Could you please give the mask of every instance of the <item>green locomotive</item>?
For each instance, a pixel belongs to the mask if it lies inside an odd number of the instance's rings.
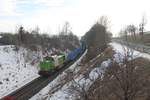
[[[61,55],[48,56],[44,57],[42,61],[41,60],[39,65],[40,69],[39,74],[43,76],[47,76],[51,74],[55,71],[57,70],[64,64],[65,60],[65,55],[63,54],[59,54]]]
[[[75,61],[78,56],[82,54],[83,54],[86,49],[86,44],[83,42],[81,42],[81,45],[77,48],[72,49],[71,51],[66,54],[66,55],[62,53],[58,55],[52,56],[43,57],[45,58],[41,61],[39,66],[40,66],[39,74],[43,76],[47,76],[51,75],[56,71],[60,70],[64,65],[70,63],[68,62],[72,62]]]

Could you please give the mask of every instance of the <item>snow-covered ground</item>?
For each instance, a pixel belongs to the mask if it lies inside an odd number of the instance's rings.
[[[119,57],[123,56],[122,57],[124,56],[126,52],[124,51],[131,51],[129,52],[131,56],[132,55],[134,55],[132,56],[136,58],[137,57],[142,57],[148,59],[150,59],[150,55],[146,53],[141,52],[136,50],[134,50],[124,45],[122,45],[119,43],[114,42],[110,43],[110,44],[114,49],[117,53],[118,54],[122,55]],[[131,54],[132,53],[134,54]]]
[[[97,67],[93,69],[89,72],[88,77],[85,77],[84,75],[77,73],[80,71],[81,67],[85,67],[81,65],[80,64],[80,60],[85,56],[86,52],[85,52],[81,58],[71,66],[62,73],[54,80],[47,86],[43,89],[37,94],[30,99],[31,100],[41,100],[46,98],[46,100],[73,100],[78,97],[78,94],[75,89],[72,89],[71,89],[72,87],[73,86],[77,86],[76,82],[77,83],[81,85],[80,86],[84,87],[85,90],[89,90],[88,89],[93,82],[98,78],[101,73],[102,75],[106,67],[108,67],[110,62],[110,59],[107,60],[102,63]],[[66,77],[67,75],[67,77],[71,77],[71,75],[68,76],[68,70],[69,71],[70,71],[74,73],[73,79],[72,79],[68,81],[64,84],[63,85],[64,77]],[[54,89],[54,93],[50,93],[53,92]],[[62,86],[60,85],[63,84]],[[71,90],[70,92],[70,88]]]
[[[0,46],[0,98],[7,95],[13,91],[21,87],[29,82],[34,79],[40,76],[36,73],[38,72],[37,66],[34,62],[34,64],[31,64],[37,56],[37,53],[35,52],[31,52],[23,48],[20,48],[18,52],[16,51],[14,46],[10,45],[6,45],[8,46]]]
[[[85,90],[89,90],[88,89],[93,82],[99,77],[103,77],[103,73],[105,72],[106,67],[108,67],[111,61],[110,59],[107,60],[102,62],[99,66],[93,69],[89,72],[88,77],[83,76],[85,75],[79,74],[77,76],[78,70],[79,72],[82,66],[83,68],[82,64],[80,67],[80,60],[86,55],[84,54],[78,61],[67,69],[62,73],[53,81],[47,86],[43,89],[37,94],[30,99],[31,100],[41,100],[46,98],[46,100],[73,100],[78,97],[78,94],[75,89],[74,91],[73,88],[70,92],[71,87],[75,85],[76,85],[76,83],[83,87],[84,87]],[[149,59],[150,59],[150,55],[145,53],[140,52],[132,49],[125,46],[122,46],[121,44],[113,42],[114,43],[110,43],[110,44],[114,49],[116,52],[114,56],[114,57],[117,61],[118,56],[121,57],[123,57],[125,55],[125,51],[129,51],[129,55],[132,55],[133,52],[133,57],[143,57]],[[73,79],[74,79],[73,81],[71,80],[65,83],[61,86],[62,82],[63,84],[64,77],[71,77],[67,75],[68,70],[74,71],[73,72],[74,74]],[[92,62],[94,60],[93,58]],[[50,93],[53,92],[55,93]],[[96,56],[95,58],[97,58]]]
[[[60,83],[61,80],[67,75],[67,71],[70,70],[74,70],[75,68],[76,72],[80,69],[77,69],[76,68],[76,65],[77,67],[78,65],[83,57],[84,57],[87,52],[87,49],[86,52],[72,65],[62,73],[55,79],[49,84],[38,93],[29,100],[41,100],[46,97],[47,98],[49,98],[49,94],[48,94],[51,89],[53,88],[57,88],[57,87]],[[59,93],[59,90],[58,93],[53,94],[56,96],[52,96],[54,97],[49,99],[51,100],[66,100],[64,98],[68,97],[68,95],[64,93]]]

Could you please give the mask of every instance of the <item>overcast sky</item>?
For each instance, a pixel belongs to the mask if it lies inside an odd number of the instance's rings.
[[[146,30],[150,30],[150,4],[149,0],[0,0],[0,31],[7,32],[15,32],[16,26],[21,25],[25,26],[26,29],[35,28],[33,27],[39,26],[42,32],[48,32],[52,34],[56,34],[57,33],[59,28],[63,25],[65,21],[69,22],[72,28],[73,33],[79,36],[81,36],[87,32],[90,28],[100,17],[100,16],[105,15],[111,20],[111,30],[115,36],[119,30],[128,24],[133,24],[137,25],[139,24],[143,14],[145,14],[148,21],[147,25],[146,26]]]

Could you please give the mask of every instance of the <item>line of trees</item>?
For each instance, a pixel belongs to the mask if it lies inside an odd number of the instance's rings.
[[[73,33],[69,27],[70,27],[70,24],[67,22],[66,22],[63,27],[62,30],[58,33],[60,34],[55,35],[51,35],[51,36],[47,34],[43,34],[38,31],[41,30],[37,27],[30,32],[24,29],[24,27],[20,26],[16,34],[6,33],[1,33],[0,36],[1,34],[0,43],[2,45],[15,45],[19,47],[20,46],[22,46],[32,50],[37,50],[39,46],[43,51],[45,51],[49,50],[53,48],[63,50],[63,51],[67,49],[72,49],[78,46],[79,46],[79,40],[77,36],[73,34]]]
[[[122,29],[121,30],[119,34],[121,37],[125,38],[126,42],[129,38],[135,41],[139,39],[139,37],[142,42],[144,34],[145,27],[147,23],[147,20],[145,16],[142,16],[142,19],[139,25],[140,26],[137,26],[133,24],[128,25]]]
[[[86,42],[88,46],[88,51],[86,59],[86,61],[88,61],[95,57],[97,55],[101,53],[99,52],[101,52],[107,47],[107,43],[111,41],[111,35],[112,37],[111,31],[110,33],[108,29],[110,22],[106,16],[102,16],[91,28],[82,38],[82,40],[86,41]]]

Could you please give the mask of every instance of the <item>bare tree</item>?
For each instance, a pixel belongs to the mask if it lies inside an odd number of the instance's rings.
[[[125,37],[125,41],[135,41],[137,38],[136,33],[138,29],[135,25],[131,24],[129,25],[128,25],[122,29],[121,29],[120,33],[119,33],[123,40]]]
[[[69,34],[71,32],[71,28],[70,23],[66,21],[62,29],[62,31],[58,34],[62,35]]]
[[[25,30],[24,29],[21,25],[18,30],[18,39],[21,45],[22,44],[26,41],[24,39],[25,37],[24,38]]]
[[[127,32],[132,36],[133,40],[136,40],[136,31],[137,29],[135,25],[131,24],[132,25],[128,25],[127,28]]]
[[[142,40],[143,38],[144,32],[144,28],[147,23],[147,20],[145,15],[143,15],[142,18],[141,23],[139,25],[139,30],[141,37]]]
[[[108,17],[106,16],[101,16],[98,21],[99,25],[100,24],[102,25],[106,28],[107,32],[110,27],[110,23],[111,23]]]
[[[147,68],[149,67],[150,62],[144,59],[140,58],[138,58],[134,59],[133,54],[134,53],[132,49],[127,48],[123,46],[124,50],[124,54],[118,54],[117,59],[119,60],[117,60],[113,58],[111,59],[111,63],[110,65],[105,71],[103,75],[103,78],[98,79],[91,87],[88,95],[92,96],[93,98],[98,97],[95,99],[92,100],[148,100],[149,94],[150,90],[149,92],[150,87],[149,84],[150,82],[148,76],[149,76],[149,72],[147,72]]]

